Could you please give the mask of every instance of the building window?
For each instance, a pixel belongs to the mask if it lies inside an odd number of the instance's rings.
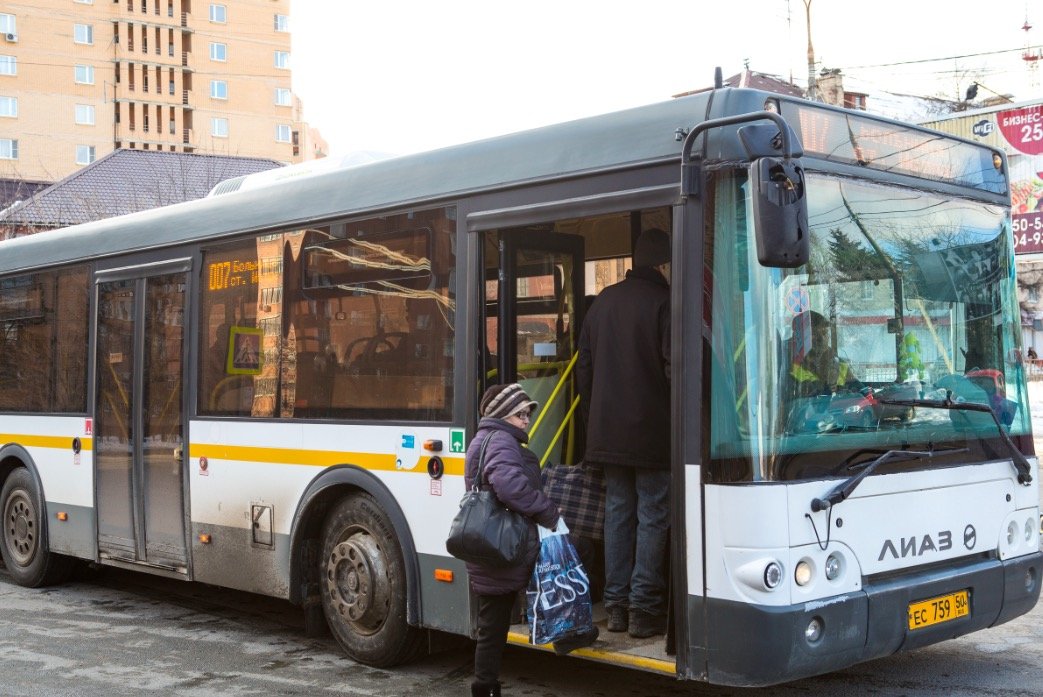
[[[210,56],[211,60],[223,62],[227,60],[227,48],[226,44],[220,43],[210,43]]]
[[[211,22],[220,23],[226,23],[227,17],[226,6],[222,4],[211,3],[209,7],[209,18]]]
[[[95,125],[95,107],[91,105],[76,104],[75,107],[75,123],[79,125]]]
[[[18,159],[18,139],[0,139],[0,159]]]
[[[78,64],[74,66],[74,78],[76,83],[81,84],[94,84],[94,66]]]
[[[228,95],[227,82],[223,80],[210,80],[210,97],[216,99],[227,99]]]
[[[275,14],[274,17],[274,29],[278,32],[289,32],[289,19],[287,15]]]
[[[73,0],[76,2],[82,4],[93,4],[93,0]]]
[[[95,159],[95,146],[77,145],[76,148],[76,164],[83,165],[92,163]]]
[[[74,43],[80,44],[91,45],[93,44],[93,29],[92,25],[78,24],[74,24]]]
[[[5,34],[17,34],[16,21],[16,17],[12,14],[0,13],[0,33]]]
[[[5,117],[14,118],[18,116],[18,101],[16,97],[0,96],[0,117]]]
[[[0,55],[0,75],[6,75],[13,76],[17,74],[17,60],[15,56]]]
[[[276,141],[282,143],[287,143],[291,142],[291,126],[284,124],[276,124]]]
[[[229,134],[229,123],[227,118],[215,117],[211,119],[211,136],[216,137],[227,138]]]
[[[291,90],[286,88],[275,88],[275,104],[281,106],[291,106]]]
[[[274,51],[274,65],[276,68],[289,69],[289,52],[285,51]]]

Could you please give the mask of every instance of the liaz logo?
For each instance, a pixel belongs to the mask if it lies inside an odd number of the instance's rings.
[[[986,118],[973,125],[972,130],[973,134],[980,137],[985,137],[992,133],[995,127],[994,123]]]
[[[878,557],[878,561],[883,561],[885,557],[889,556],[895,559],[922,556],[930,552],[946,551],[952,549],[952,531],[944,530],[933,535],[927,534],[898,538],[897,540],[885,539]],[[976,531],[973,525],[966,525],[963,534],[963,543],[968,550],[972,550],[976,544]]]

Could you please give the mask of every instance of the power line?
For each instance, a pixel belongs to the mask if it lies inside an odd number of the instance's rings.
[[[917,64],[980,57],[1018,52],[1022,52],[1026,50],[1038,50],[1043,49],[1043,46],[1032,46],[1034,47],[1009,49],[945,57],[921,59],[880,64],[849,66],[845,69],[863,69],[891,67],[897,66]]]

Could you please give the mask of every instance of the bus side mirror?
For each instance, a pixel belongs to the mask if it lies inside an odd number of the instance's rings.
[[[792,158],[762,157],[752,163],[750,169],[751,192],[759,262],[764,266],[774,268],[795,268],[807,263],[810,252],[810,241],[804,172],[799,159]]]

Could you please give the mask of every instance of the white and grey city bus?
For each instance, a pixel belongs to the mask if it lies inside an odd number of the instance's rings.
[[[639,231],[654,226],[670,231],[672,242],[672,462],[669,633],[641,641],[606,632],[578,657],[713,683],[759,686],[816,674],[993,626],[1029,611],[1039,596],[1038,490],[1023,369],[1004,155],[974,143],[859,113],[746,89],[720,88],[654,105],[355,167],[296,170],[224,183],[207,199],[0,242],[0,550],[11,578],[28,587],[60,582],[76,563],[90,562],[266,594],[299,603],[314,627],[326,622],[349,656],[368,665],[394,666],[430,646],[439,633],[471,635],[473,612],[465,568],[446,553],[445,536],[463,492],[463,451],[476,426],[477,398],[488,383],[519,380],[542,406],[530,445],[544,462],[574,464],[583,456],[573,364],[586,297],[623,277]],[[799,364],[825,345],[847,377],[811,390]],[[810,331],[812,313],[825,319],[825,332]],[[524,626],[509,641],[526,644]]]

